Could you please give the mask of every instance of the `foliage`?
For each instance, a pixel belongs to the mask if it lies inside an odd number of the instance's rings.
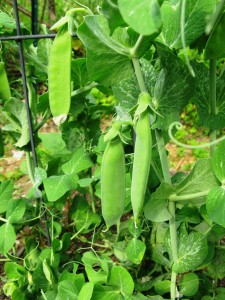
[[[78,5],[68,11],[53,27],[59,33],[54,41],[42,39],[35,48],[31,41],[23,43],[26,62],[27,85],[38,164],[33,163],[26,106],[18,92],[12,89],[10,98],[5,72],[3,86],[9,96],[1,98],[3,121],[3,131],[10,133],[16,148],[26,153],[26,171],[29,175],[32,186],[24,198],[14,195],[15,186],[12,179],[2,180],[0,187],[0,247],[5,273],[3,291],[5,295],[14,299],[76,299],[80,300],[129,299],[223,299],[225,292],[219,281],[224,278],[225,265],[223,239],[225,232],[224,213],[225,159],[223,138],[216,140],[218,131],[225,127],[224,110],[224,73],[221,64],[224,57],[224,45],[220,35],[224,24],[224,1],[208,0],[175,1],[169,0],[128,1],[104,0],[98,11]],[[168,154],[165,147],[171,141],[197,152],[196,156],[201,156],[190,171],[170,174]],[[182,119],[184,124],[188,122],[185,111],[189,111],[191,124],[197,120],[202,133],[209,134],[210,143],[198,146],[189,134],[197,134],[190,125],[181,131],[178,121]],[[7,13],[0,12],[6,21],[0,28],[0,35],[9,35],[15,32],[15,22]],[[14,56],[18,49],[15,42],[2,42],[3,57],[9,48]],[[56,123],[54,132],[47,132],[42,129],[52,121]],[[36,95],[34,83],[45,87],[44,92]],[[20,257],[16,244],[17,239],[25,250]],[[73,45],[78,41],[81,45],[78,52]],[[63,49],[67,49],[65,65]],[[48,59],[57,54],[57,60]],[[24,25],[23,32],[30,32]]]

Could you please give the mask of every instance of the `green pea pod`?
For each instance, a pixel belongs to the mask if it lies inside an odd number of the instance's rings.
[[[126,178],[124,149],[120,138],[115,139],[108,142],[105,151],[103,155],[101,171],[101,192],[102,214],[106,224],[107,228],[117,223],[120,219],[123,213],[125,205]]]
[[[11,96],[11,93],[9,84],[4,62],[0,62],[0,99],[1,99],[5,101],[9,100]]]
[[[141,113],[137,122],[136,129],[136,137],[134,155],[132,176],[131,189],[131,200],[133,211],[135,223],[137,222],[137,219],[142,209],[148,180],[149,173],[152,154],[152,138],[151,133],[149,113],[147,109]]]
[[[55,38],[50,51],[48,71],[49,98],[50,108],[53,117],[57,117],[61,120],[65,120],[70,108],[71,100],[71,60],[72,42],[72,38],[70,34],[67,29],[67,25],[64,25],[59,31]]]

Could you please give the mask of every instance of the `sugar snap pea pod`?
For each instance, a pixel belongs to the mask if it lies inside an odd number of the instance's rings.
[[[72,42],[72,37],[67,28],[69,27],[65,24],[59,31],[53,42],[50,52],[48,70],[49,101],[50,105],[50,109],[53,117],[57,117],[62,120],[65,120],[70,108],[71,100],[71,64]]]
[[[134,217],[135,223],[137,222],[137,219],[142,209],[148,180],[149,173],[152,154],[152,140],[150,124],[150,117],[148,107],[148,101],[150,101],[150,96],[146,93],[141,94],[139,108],[136,110],[140,113],[139,116],[136,127],[136,137],[134,153],[133,168],[132,172],[131,193],[131,200]]]
[[[106,224],[107,228],[117,223],[120,219],[123,213],[125,205],[125,199],[126,181],[125,162],[124,149],[120,138],[117,137],[109,141],[104,152],[102,161],[101,174],[101,193],[102,213],[104,220]]]
[[[1,99],[5,101],[9,100],[11,96],[11,93],[9,84],[4,62],[0,62],[0,99]]]

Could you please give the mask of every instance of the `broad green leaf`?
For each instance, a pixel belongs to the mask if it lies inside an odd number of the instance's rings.
[[[16,235],[13,226],[9,223],[4,223],[0,228],[0,238],[1,236],[0,243],[0,253],[3,254],[7,254],[7,253],[13,246],[16,240]]]
[[[99,82],[105,85],[112,85],[133,75],[133,69],[129,57],[129,51],[118,39],[114,39],[115,31],[113,36],[111,37],[107,21],[103,15],[99,16],[95,15],[96,16],[86,16],[83,23],[79,26],[78,31],[78,36],[84,44],[86,49],[87,57],[87,67],[91,80]],[[124,39],[124,35],[127,37],[125,29],[120,29],[120,38]]]
[[[193,65],[196,76],[196,96],[192,99],[196,105],[199,118],[199,124],[203,126],[212,130],[217,130],[225,127],[225,92],[224,87],[225,73],[217,79],[216,96],[217,94],[216,105],[216,115],[213,115],[211,111],[211,107],[209,99],[209,84],[210,86],[209,77],[209,70],[201,63],[196,63],[191,65]]]
[[[22,300],[26,300],[27,297],[26,296],[25,290],[24,292],[21,287],[21,289],[20,289],[18,288],[14,290],[12,294],[12,300],[16,300],[18,299]]]
[[[217,147],[215,153],[213,157],[213,169],[216,176],[220,181],[221,182],[225,185],[225,149],[225,141],[222,141]]]
[[[78,177],[76,174],[71,174],[71,175],[51,176],[44,180],[44,188],[49,202],[53,202],[57,200],[61,197],[67,192],[73,189],[76,189],[79,178]]]
[[[40,133],[39,136],[42,142],[42,145],[47,154],[55,158],[57,157],[61,157],[61,156],[70,154],[71,153],[66,147],[66,145],[63,139],[62,138],[62,134],[59,132],[52,132],[48,133]]]
[[[91,300],[92,298],[93,288],[94,290],[94,284],[90,282],[86,282],[88,283],[85,283],[82,287],[78,297],[78,300]]]
[[[134,76],[128,79],[122,81],[118,83],[112,87],[113,89],[114,94],[117,99],[122,107],[128,110],[135,106],[137,104],[139,95],[140,94],[140,90],[135,74]],[[143,58],[141,59],[140,60],[141,68],[144,79],[146,86],[151,95],[155,94],[154,93],[154,87],[156,83],[157,77],[157,73],[154,68],[150,62]]]
[[[14,186],[13,185],[13,181],[11,180],[5,180],[7,181],[3,181],[0,186],[0,214],[6,211],[7,209],[8,203],[12,198]]]
[[[102,11],[106,18],[107,18],[109,25],[111,35],[117,27],[121,27],[126,25],[126,24],[121,15],[117,4],[118,1],[116,0],[104,0],[102,4]]]
[[[223,41],[223,35],[225,28],[225,14],[223,13],[220,17],[215,27],[211,33],[207,41],[205,48],[205,58],[208,59],[215,59],[220,58],[225,56],[225,47]]]
[[[74,89],[79,88],[81,88],[85,86],[90,82],[86,64],[86,59],[84,58],[79,58],[77,59],[72,61],[71,66],[71,80],[73,83],[73,85]]]
[[[134,283],[132,278],[128,271],[123,267],[121,266],[115,266],[111,269],[108,282],[109,286],[110,285],[117,287],[118,291],[125,297],[126,296],[132,295],[134,288]]]
[[[4,294],[7,296],[12,296],[13,293],[18,287],[19,286],[15,283],[17,282],[9,281],[5,283],[3,287]]]
[[[162,24],[162,19],[159,5],[158,0],[143,0],[140,2],[136,0],[118,0],[119,9],[124,19],[134,30],[143,35],[151,35],[160,31]]]
[[[4,270],[6,274],[6,277],[15,280],[17,280],[24,276],[26,276],[27,271],[26,270],[24,267],[14,262],[6,262],[4,266]]]
[[[81,148],[77,149],[75,153],[74,153],[72,157],[69,161],[62,165],[62,169],[64,173],[68,175],[78,173],[84,170],[86,170],[93,166],[93,163],[88,155],[84,150],[82,146]]]
[[[64,299],[71,300],[76,300],[78,299],[78,295],[77,290],[75,286],[72,282],[67,280],[62,280],[64,281],[59,282],[58,287],[58,294],[56,300],[60,300]]]
[[[222,187],[215,187],[211,189],[207,196],[206,202],[206,206],[207,212],[212,221],[224,227],[225,227],[225,216],[224,218],[225,210],[225,189]]]
[[[17,143],[16,141],[15,146],[20,148],[26,145],[29,141],[30,140],[28,123],[27,118],[27,114],[26,110],[25,103],[21,101],[14,98],[12,98],[6,102],[3,108],[3,110],[4,114],[8,115],[12,118],[13,122],[8,126],[3,127],[3,130],[11,131],[15,132],[18,136]]]
[[[157,115],[156,122],[153,126],[155,128],[167,130],[170,124],[171,123],[179,119],[179,114],[192,98],[195,91],[195,82],[193,78],[188,71],[186,66],[183,61],[178,58],[171,50],[161,44],[157,44],[157,51],[161,59],[162,68],[158,75],[156,83],[154,89],[154,93],[152,96],[155,110],[161,115]]]
[[[161,222],[169,220],[171,217],[170,212],[169,214],[167,202],[170,195],[174,193],[174,189],[173,188],[170,184],[163,182],[157,190],[152,194],[150,199],[147,203],[144,208],[144,214],[146,218],[146,219],[150,220],[154,222]]]
[[[185,206],[180,209],[176,211],[176,221],[181,222],[186,222],[194,224],[199,224],[200,222],[200,216],[197,208],[193,207]]]
[[[118,287],[105,286],[99,285],[95,285],[93,293],[91,300],[123,300],[125,299],[120,293],[117,288]]]
[[[216,0],[187,0],[186,3],[185,15],[184,34],[185,38],[186,46],[190,45],[192,43],[205,32],[205,28],[207,20],[206,19],[209,15],[213,13],[216,5]],[[173,4],[172,1],[164,1],[161,7],[163,21],[163,25],[162,32],[159,38],[161,42],[162,42],[171,48],[177,49],[182,48],[181,29],[180,23],[181,19],[181,13],[180,13],[182,1],[176,1]]]
[[[96,256],[93,252],[89,251],[84,253],[82,258],[82,262],[83,262],[85,266],[85,270],[87,274],[88,280],[94,284],[101,283],[106,283],[108,278],[109,269],[108,264],[113,262],[107,257],[103,256]]]
[[[182,273],[187,272],[198,267],[203,261],[206,257],[208,253],[208,248],[206,236],[200,233],[196,232],[191,232],[189,235],[185,236],[181,236],[179,243],[178,252],[178,259],[173,265],[173,270],[177,273]]]
[[[170,291],[170,287],[171,283],[169,280],[162,280],[164,281],[157,282],[154,287],[155,290],[157,294],[162,295],[168,293]]]
[[[128,243],[126,251],[127,255],[127,259],[133,263],[136,264],[140,264],[144,256],[146,249],[146,245],[142,241],[135,238],[132,238]]]
[[[6,219],[7,219],[9,223],[18,223],[22,218],[25,212],[26,208],[26,204],[24,199],[11,199],[8,203],[8,205],[6,215]]]
[[[184,274],[179,283],[179,290],[182,295],[190,297],[195,295],[197,293],[199,286],[199,280],[198,276],[194,273],[187,273],[189,274]]]
[[[215,176],[212,169],[212,164],[210,159],[202,159],[198,161],[197,161],[193,168],[186,178],[182,181],[175,187],[177,196],[178,195],[187,195],[205,191],[209,190],[213,187],[218,186],[218,184]]]

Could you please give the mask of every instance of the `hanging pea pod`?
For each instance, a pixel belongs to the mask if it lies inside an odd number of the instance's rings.
[[[53,116],[58,118],[59,123],[65,120],[70,108],[71,100],[71,64],[72,42],[72,35],[68,32],[67,25],[63,25],[55,38],[50,51],[48,71],[49,98],[50,108],[51,112]]]
[[[134,217],[135,223],[136,223],[139,215],[143,207],[144,200],[148,179],[150,168],[152,153],[152,140],[150,124],[150,116],[149,112],[150,102],[150,95],[144,92],[140,94],[139,99],[139,105],[137,109],[135,114],[135,118],[138,118],[136,128],[136,137],[134,153],[133,168],[132,172],[131,193],[131,200]]]
[[[128,122],[117,121],[113,123],[112,127],[109,131],[105,136],[104,140],[108,142],[102,158],[101,177],[101,192],[102,214],[106,224],[107,228],[118,223],[124,211],[125,206],[126,188],[126,180],[125,159],[125,155],[123,146],[121,138],[123,138],[121,132],[122,125]]]
[[[124,149],[121,141],[119,137],[118,137],[108,142],[103,157],[102,161],[101,174],[101,192],[102,214],[106,224],[107,228],[117,223],[120,219],[123,213],[125,205],[126,178]]]
[[[0,62],[0,99],[4,101],[6,101],[10,99],[11,95],[10,87],[9,84],[4,62]]]

